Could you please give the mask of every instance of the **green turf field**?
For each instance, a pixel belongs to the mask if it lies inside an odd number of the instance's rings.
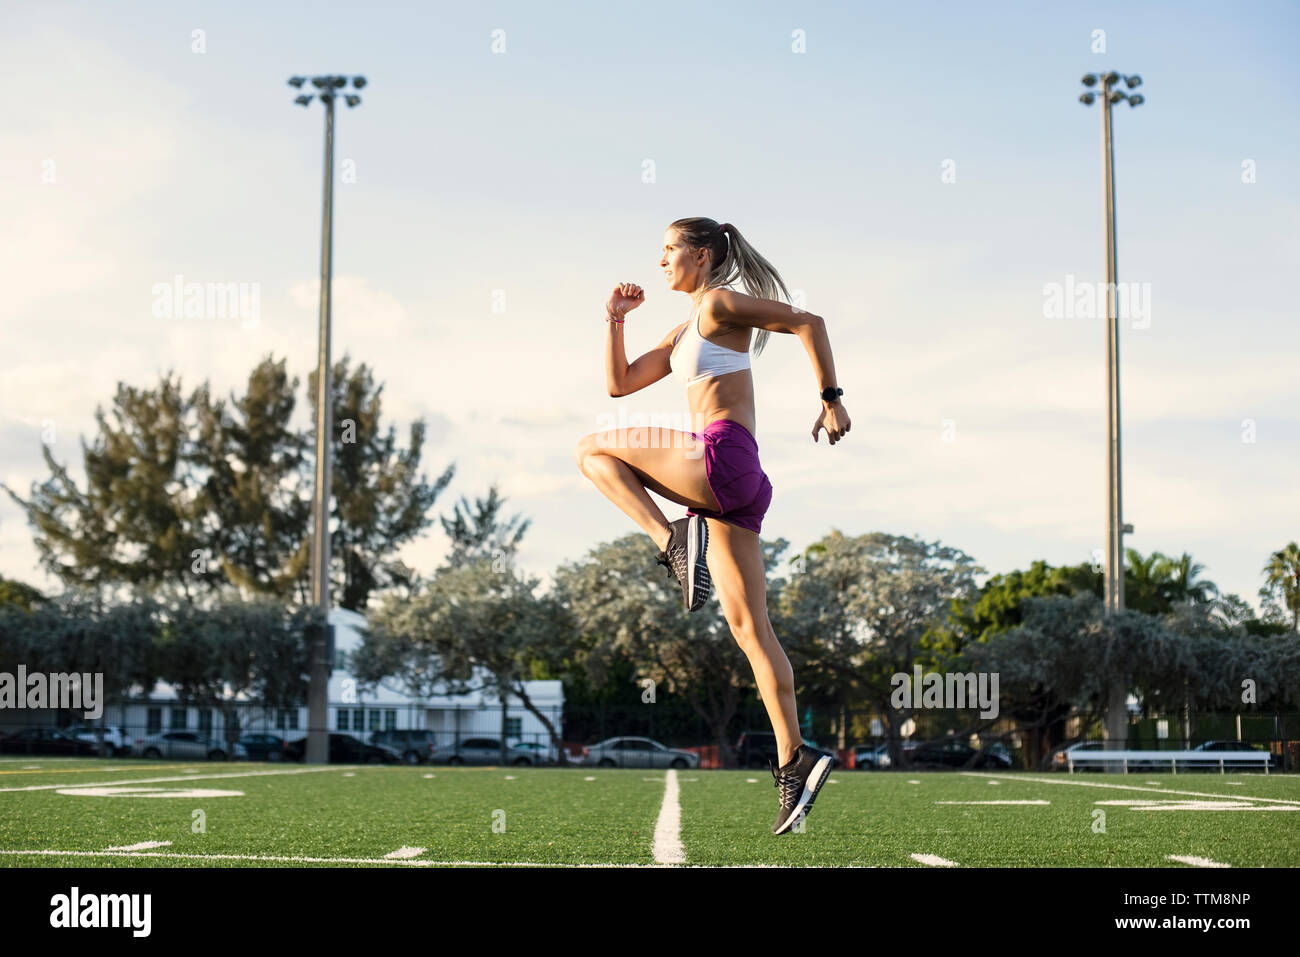
[[[879,773],[836,770],[824,787],[802,833],[770,834],[778,800],[768,772],[481,768],[145,762],[138,760],[7,758],[0,760],[0,866],[341,866],[422,867],[452,864],[880,866],[884,867],[1017,866],[1255,867],[1300,865],[1300,776],[1220,774]],[[125,793],[61,793],[69,788],[139,788]],[[1104,811],[1105,833],[1095,832],[1096,811]]]

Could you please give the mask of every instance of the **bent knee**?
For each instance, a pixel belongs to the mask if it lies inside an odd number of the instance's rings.
[[[588,435],[579,440],[574,449],[574,460],[580,470],[584,469],[584,460],[596,450],[595,440],[593,435]]]

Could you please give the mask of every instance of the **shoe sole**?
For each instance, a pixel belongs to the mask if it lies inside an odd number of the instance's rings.
[[[687,597],[686,606],[688,610],[695,610],[695,599],[697,592],[697,584],[700,580],[701,570],[697,564],[700,557],[706,552],[708,535],[707,526],[700,516],[691,516],[688,523],[687,533]],[[708,574],[706,568],[703,574]]]
[[[817,794],[831,770],[836,759],[830,755],[825,755],[818,760],[809,776],[799,800],[786,821],[773,833],[779,835],[789,829],[807,807],[811,806]]]

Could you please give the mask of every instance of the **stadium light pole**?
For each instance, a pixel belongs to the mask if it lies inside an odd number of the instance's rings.
[[[1142,94],[1129,94],[1120,88],[1121,81],[1130,91],[1142,83],[1140,75],[1124,76],[1112,70],[1099,74],[1085,74],[1081,81],[1089,89],[1078,96],[1086,107],[1099,98],[1101,102],[1104,221],[1105,225],[1107,362],[1107,498],[1105,584],[1105,614],[1110,615],[1124,608],[1123,535],[1134,530],[1122,519],[1119,369],[1116,227],[1112,125],[1112,106],[1124,100],[1133,108],[1146,101]],[[1115,681],[1108,692],[1105,723],[1107,740],[1127,739],[1127,690],[1123,682]]]
[[[305,763],[328,763],[328,690],[333,654],[332,629],[328,622],[330,546],[329,529],[332,435],[331,385],[331,311],[334,120],[335,100],[341,95],[349,108],[359,105],[362,98],[354,93],[343,93],[349,79],[340,75],[322,75],[309,78],[318,93],[298,95],[293,102],[306,108],[317,98],[325,105],[324,171],[316,411],[316,434],[311,575],[312,602],[319,610],[322,628],[312,627],[309,632],[310,660],[308,692],[308,722]],[[308,78],[294,75],[287,83],[300,91]],[[360,91],[366,84],[365,77],[357,76],[352,79],[353,88]]]

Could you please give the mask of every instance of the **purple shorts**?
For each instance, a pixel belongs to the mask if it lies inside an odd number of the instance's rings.
[[[703,432],[690,434],[705,444],[704,455],[707,481],[722,511],[688,508],[686,514],[712,517],[758,533],[772,497],[772,485],[760,464],[756,439],[745,427],[731,420],[721,419],[708,425]]]

